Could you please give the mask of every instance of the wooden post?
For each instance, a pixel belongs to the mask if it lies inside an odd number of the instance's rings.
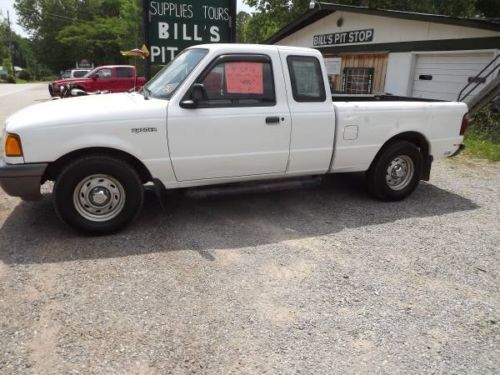
[[[142,0],[143,9],[142,10],[143,21],[144,43],[149,51],[151,52],[149,37],[149,12],[148,8],[149,2],[148,0]],[[151,77],[151,54],[147,57],[146,57],[144,61],[144,69],[145,81],[148,82]]]

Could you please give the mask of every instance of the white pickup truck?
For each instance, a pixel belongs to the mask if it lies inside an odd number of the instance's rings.
[[[79,97],[61,101],[51,101],[31,106],[11,116],[5,125],[3,157],[0,161],[0,184],[8,194],[30,200],[40,198],[40,185],[46,181],[55,181],[53,193],[56,211],[65,222],[77,229],[95,233],[108,233],[120,229],[136,217],[142,207],[144,184],[153,182],[158,190],[184,188],[205,185],[302,176],[317,176],[331,173],[366,171],[368,188],[377,199],[400,200],[409,195],[422,179],[428,181],[432,160],[454,155],[460,150],[467,123],[466,104],[384,96],[368,98],[332,98],[321,53],[313,49],[260,45],[210,44],[187,49],[161,71],[138,93],[125,93]]]

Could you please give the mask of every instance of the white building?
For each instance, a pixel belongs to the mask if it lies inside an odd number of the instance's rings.
[[[496,70],[486,79],[476,77],[500,52],[500,20],[466,19],[437,15],[408,12],[381,10],[324,3],[318,3],[316,7],[282,29],[266,42],[272,44],[312,47],[321,51],[326,58],[329,74],[334,90],[339,93],[358,94],[369,94],[388,93],[396,95],[448,100],[456,100],[459,93],[469,81],[482,82],[476,92],[497,75]],[[500,57],[484,71],[486,73],[499,67]]]

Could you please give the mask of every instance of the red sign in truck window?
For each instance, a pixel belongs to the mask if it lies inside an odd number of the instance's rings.
[[[263,68],[264,64],[260,62],[230,62],[225,64],[225,76],[228,94],[256,94],[260,95],[264,94]]]

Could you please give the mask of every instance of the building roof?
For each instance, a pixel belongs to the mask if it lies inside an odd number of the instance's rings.
[[[337,11],[341,11],[387,17],[418,21],[439,23],[481,29],[491,30],[500,32],[500,19],[470,18],[462,18],[443,15],[422,13],[403,11],[378,9],[360,6],[353,6],[322,2],[317,2],[318,4],[315,9],[308,11],[301,16],[284,27],[263,43],[272,44],[321,19]]]

